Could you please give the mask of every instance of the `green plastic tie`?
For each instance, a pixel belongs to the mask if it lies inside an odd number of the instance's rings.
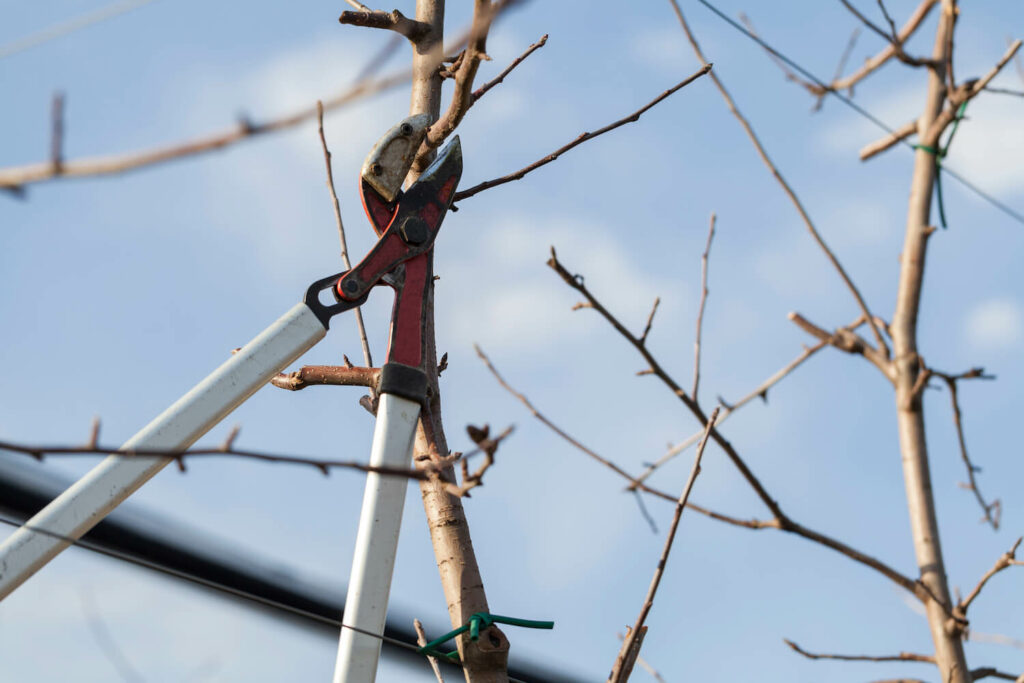
[[[913,148],[932,154],[935,160],[935,184],[941,227],[946,230],[947,223],[945,214],[941,180],[942,173],[941,168],[941,160],[947,156],[951,144],[967,108],[968,101],[964,101],[959,107],[956,113],[950,134],[944,147],[938,148],[932,146],[919,144],[912,145]]]
[[[473,642],[478,640],[481,629],[485,629],[496,623],[535,629],[553,629],[554,621],[541,621],[529,620],[486,613],[474,613],[466,624],[434,640],[419,648],[418,653],[448,659],[454,661],[458,660],[458,652],[445,653],[438,651],[436,647],[468,631]]]

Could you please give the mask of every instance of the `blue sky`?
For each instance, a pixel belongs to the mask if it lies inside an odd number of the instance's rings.
[[[649,345],[682,384],[689,385],[701,254],[711,211],[720,217],[711,259],[701,398],[709,410],[717,394],[734,401],[797,355],[809,339],[785,318],[793,309],[828,328],[852,321],[859,312],[709,82],[703,78],[619,131],[583,146],[527,178],[466,201],[445,223],[436,251],[438,345],[450,355],[442,389],[450,446],[468,450],[465,424],[517,425],[482,487],[465,504],[493,612],[556,621],[554,632],[507,629],[515,652],[603,681],[618,646],[615,634],[635,619],[663,542],[671,506],[650,501],[660,532],[653,534],[619,480],[549,433],[494,383],[471,349],[479,342],[508,379],[556,423],[633,472],[697,428],[690,414],[652,377],[635,377],[642,360],[590,311],[572,312],[573,294],[544,264],[550,245],[628,325],[641,329],[654,296],[663,298]],[[63,181],[31,187],[25,201],[0,196],[0,359],[0,439],[78,444],[101,415],[104,442],[121,443],[298,300],[311,280],[339,270],[337,239],[315,127],[310,124],[215,153],[114,178]],[[0,61],[4,100],[0,166],[35,162],[47,156],[52,91],[67,93],[67,158],[122,152],[230,127],[241,113],[256,121],[308,105],[347,86],[388,36],[336,24],[341,2],[216,4],[165,0]],[[823,548],[776,532],[733,529],[688,513],[683,520],[642,653],[668,680],[859,681],[903,675],[937,681],[930,666],[806,662],[782,645],[785,636],[812,650],[868,653],[931,652],[926,622],[894,585]],[[945,389],[926,394],[934,484],[951,582],[967,591],[1024,530],[1019,438],[1024,331],[1024,228],[949,181],[944,189],[949,226],[931,241],[920,342],[929,365],[953,371],[984,365],[999,381],[962,385],[966,432],[984,493],[1004,500],[1003,529],[997,533],[977,523],[981,510],[966,490]],[[38,574],[0,607],[0,656],[15,680],[111,681],[118,675],[90,636],[88,614],[97,613],[145,681],[325,680],[333,667],[336,643],[176,584],[72,549]],[[528,3],[495,27],[480,78],[490,78],[545,32],[550,42],[476,105],[460,129],[465,158],[464,186],[519,168],[575,137],[629,113],[698,68],[666,1],[597,6],[588,2]],[[825,350],[722,429],[793,518],[914,574],[890,388],[861,360]],[[880,133],[833,99],[818,114],[760,50],[693,1],[682,3],[706,53],[877,314],[891,316],[912,161],[902,148],[862,165],[855,152]],[[347,578],[363,483],[357,476],[213,459],[160,474],[132,501],[341,587]],[[239,446],[328,458],[359,458],[368,453],[372,424],[353,389],[314,388],[294,394],[267,388],[210,434],[213,443],[240,423]],[[973,102],[947,162],[1019,211],[1024,210],[1022,99],[989,94]],[[373,140],[407,112],[407,92],[402,88],[329,115],[325,121],[351,252],[364,254],[373,241],[357,198],[356,173]],[[765,8],[722,0],[724,12],[749,14],[765,38],[822,76],[830,75],[855,22],[838,3],[803,2]],[[444,629],[445,607],[418,496],[409,493],[392,603]],[[1024,8],[964,5],[958,28],[958,78],[984,73],[1024,26]],[[924,89],[923,75],[893,63],[856,89],[856,100],[895,126],[913,117]],[[710,446],[692,500],[738,516],[767,514],[720,451]],[[1021,578],[1010,570],[994,579],[971,610],[975,630],[1024,638]],[[102,4],[68,1],[3,6],[0,45]],[[303,362],[330,363],[360,356],[353,323],[341,320]],[[1022,651],[985,643],[967,643],[970,664],[1024,672]],[[390,302],[381,291],[366,308],[375,353],[381,357]],[[654,484],[677,493],[689,470],[689,454],[655,475]],[[379,681],[431,680],[430,671],[384,667]],[[882,46],[865,33],[850,60],[855,65]],[[93,463],[52,459],[46,467],[80,474]],[[910,48],[927,52],[935,26],[932,16]],[[467,9],[451,7],[448,32],[465,24]],[[887,2],[899,22],[916,3]],[[1011,68],[995,84],[1024,88]]]

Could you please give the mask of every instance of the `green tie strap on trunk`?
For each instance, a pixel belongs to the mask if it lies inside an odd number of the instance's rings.
[[[913,145],[913,149],[918,149],[929,153],[934,156],[936,169],[935,178],[936,193],[941,226],[943,229],[947,229],[947,223],[944,208],[941,179],[942,172],[941,165],[941,160],[946,156],[958,128],[960,122],[964,117],[968,101],[966,101],[959,106],[955,116],[950,134],[944,147],[938,148],[927,145],[917,144]]]
[[[464,633],[469,630],[471,640],[478,640],[481,629],[485,629],[496,623],[538,629],[553,629],[554,621],[537,621],[484,613],[474,613],[466,624],[434,640],[419,648],[418,653],[457,661],[458,657],[457,651],[445,654],[434,648]]]

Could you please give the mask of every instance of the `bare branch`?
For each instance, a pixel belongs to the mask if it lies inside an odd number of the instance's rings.
[[[1001,645],[1018,649],[1024,650],[1024,640],[1017,639],[1001,634],[979,632],[973,629],[968,629],[965,634],[967,640],[975,642],[983,642],[993,644]]]
[[[636,660],[636,664],[642,668],[659,683],[666,683],[665,679],[660,674],[655,668],[642,657],[637,655]],[[624,636],[620,633],[615,634],[619,640],[623,642]]]
[[[888,359],[890,354],[889,349],[876,325],[867,305],[859,291],[835,255],[825,242],[792,188],[784,178],[764,148],[749,122],[738,109],[733,99],[716,74],[712,72],[710,76],[729,108],[746,132],[761,159],[771,172],[793,204],[812,237],[822,250],[854,297],[875,337],[881,354]],[[670,0],[681,26],[697,57],[702,63],[708,64],[680,8],[677,0]]]
[[[872,363],[891,381],[895,381],[895,368],[887,356],[882,354],[859,335],[849,328],[839,327],[834,333],[830,333],[807,320],[797,312],[790,312],[787,317],[796,325],[812,336],[842,351],[855,355],[861,355]]]
[[[421,480],[437,475],[436,471],[373,466],[350,460],[325,460],[232,448],[235,433],[230,435],[224,444],[216,448],[200,448],[188,450],[136,449],[123,451],[116,448],[90,444],[85,446],[36,446],[0,440],[0,451],[24,454],[41,461],[47,456],[70,456],[113,455],[126,458],[141,457],[161,457],[174,460],[183,472],[185,468],[184,463],[187,458],[207,456],[231,456],[266,462],[306,466],[314,468],[326,476],[330,469],[352,469],[367,473],[373,472],[384,475],[398,476]]]
[[[430,29],[429,25],[406,17],[397,9],[390,12],[380,11],[372,11],[363,6],[357,11],[343,11],[339,18],[340,24],[389,30],[393,31],[405,37],[414,43],[420,40]]]
[[[27,165],[0,169],[0,189],[19,190],[28,185],[56,179],[114,175],[173,160],[219,150],[242,140],[295,127],[317,116],[317,107],[306,107],[285,116],[260,123],[243,120],[232,128],[188,141],[130,153],[65,161],[56,170],[50,161]],[[411,73],[408,69],[380,79],[357,83],[338,94],[325,100],[323,106],[325,110],[333,110],[374,94],[390,89],[408,81]]]
[[[960,600],[958,604],[954,609],[954,613],[961,617],[966,618],[966,613],[971,604],[978,596],[988,581],[994,576],[1005,569],[1011,566],[1024,566],[1024,561],[1020,561],[1016,559],[1015,554],[1021,543],[1024,538],[1018,538],[1010,550],[1003,554],[996,562],[990,570],[988,570],[975,587],[964,599]]]
[[[892,133],[881,139],[864,146],[859,153],[859,157],[861,161],[865,161],[878,154],[889,149],[917,132],[917,121],[913,120],[906,123],[897,129]]]
[[[720,425],[733,413],[757,397],[766,400],[768,390],[772,387],[821,349],[828,345],[824,341],[805,349],[802,353],[789,363],[763,382],[755,389],[735,403],[727,404],[723,399],[719,398],[719,402],[723,405],[724,409],[716,421],[716,426]],[[648,465],[644,472],[636,477],[636,481],[643,482],[657,469],[699,440],[703,430],[696,432],[671,448],[656,461]],[[653,374],[648,370],[644,374]]]
[[[481,428],[470,425],[465,429],[478,448],[473,451],[461,456],[462,478],[462,484],[458,486],[450,483],[448,487],[451,493],[460,497],[471,497],[469,491],[483,484],[483,476],[494,463],[495,459],[495,454],[502,441],[514,431],[514,426],[509,426],[501,433],[493,438],[489,438],[489,426],[485,425]],[[483,463],[471,474],[468,469],[468,459],[478,453],[484,453]]]
[[[65,100],[63,92],[56,92],[53,97],[51,109],[51,145],[50,160],[52,165],[56,172],[59,172],[63,162],[64,130],[64,120]]]
[[[884,0],[876,0],[883,15],[890,27],[889,36],[893,42],[899,42],[898,32],[893,19],[889,13],[883,1]]]
[[[417,634],[417,643],[421,648],[427,645],[428,641],[422,624],[419,619],[414,619],[414,628]],[[428,654],[427,659],[434,673],[438,683],[445,683],[438,662],[437,658]]]
[[[496,77],[483,85],[472,93],[472,98],[474,103],[495,86],[502,83],[506,77],[528,57],[535,51],[545,45],[548,39],[548,34],[544,34],[537,42],[531,45],[518,57],[512,62]]]
[[[326,171],[326,181],[332,202],[338,230],[340,243],[340,254],[345,270],[350,270],[352,266],[348,253],[347,240],[339,202],[334,185],[332,165],[332,156],[328,148],[323,127],[323,107],[322,102],[317,100],[318,122],[318,132],[324,156]],[[373,367],[372,357],[362,314],[361,307],[356,307],[354,311],[364,359],[365,367]],[[372,402],[376,397],[375,388],[371,385],[370,398]]]
[[[932,60],[927,58],[916,58],[909,55],[903,50],[903,42],[896,33],[894,23],[892,34],[886,31],[873,23],[846,0],[839,1],[866,26],[873,31],[889,42],[893,49],[893,57],[908,65],[918,67],[925,66],[929,66],[933,64]],[[887,12],[885,17],[889,18]]]
[[[837,91],[849,89],[882,66],[897,54],[897,45],[904,45],[917,30],[934,7],[939,4],[939,0],[923,0],[898,33],[896,42],[890,41],[888,45],[876,55],[866,60],[860,69],[846,78],[835,79],[829,86],[829,90]]]
[[[732,446],[712,428],[711,436],[730,458],[775,516],[773,520],[765,521],[756,519],[744,520],[726,515],[690,503],[686,506],[701,514],[725,523],[750,529],[774,528],[801,536],[830,548],[877,571],[916,596],[923,601],[929,599],[929,595],[921,585],[874,558],[859,551],[837,540],[800,525],[783,514],[777,503],[768,495]],[[524,395],[511,387],[501,376],[479,347],[474,348],[501,386],[523,403],[532,415],[569,443],[643,491],[673,503],[676,498],[636,480],[619,466],[588,448],[556,425],[536,409]],[[688,399],[682,389],[660,370],[660,365],[641,347],[637,347],[651,363],[652,370],[670,387],[676,387],[673,391],[685,404]],[[613,325],[636,346],[636,341],[617,320],[611,319]],[[691,409],[705,427],[709,424],[699,407],[694,405]]]
[[[981,667],[970,671],[971,679],[975,681],[990,677],[1005,680],[1014,681],[1020,683],[1024,678],[1024,674],[1018,676],[999,671],[993,667]]]
[[[696,479],[700,472],[700,463],[711,431],[720,409],[716,407],[712,412],[697,449],[693,465],[683,491],[676,503],[675,512],[657,565],[643,605],[633,627],[627,634],[608,680],[612,683],[626,683],[633,664],[628,662],[629,655],[635,650],[639,652],[638,638],[646,627],[644,623],[652,607],[671,550],[681,517]],[[635,662],[636,655],[632,658]]]
[[[279,388],[295,391],[303,389],[309,386],[318,385],[362,386],[376,389],[379,383],[380,368],[345,366],[303,366],[300,370],[290,373],[280,373],[271,380],[271,384]]]
[[[952,375],[932,370],[928,374],[939,377],[945,381],[949,389],[952,407],[953,420],[961,456],[967,471],[968,481],[967,488],[973,492],[984,513],[983,521],[989,523],[995,531],[999,529],[1001,504],[998,498],[991,503],[986,502],[978,487],[975,473],[981,470],[971,462],[968,454],[962,419],[962,414],[958,398],[958,387],[957,382],[962,379],[975,378],[991,379],[991,376],[985,375],[983,368],[977,368],[959,375]]]
[[[708,285],[708,263],[710,250],[715,231],[717,217],[715,213],[711,213],[710,224],[704,252],[701,257],[701,293],[696,324],[694,348],[694,363],[693,384],[691,395],[694,401],[698,401],[698,391],[700,375],[700,363],[702,328],[706,303],[709,292]],[[711,422],[714,423],[714,417]]]
[[[796,643],[787,639],[782,639],[790,648],[799,654],[812,660],[826,659],[830,660],[853,661],[887,662],[900,661],[935,663],[935,656],[904,652],[895,655],[886,655],[880,656],[833,654],[812,653],[803,649]]]
[[[581,144],[613,130],[625,124],[637,121],[644,113],[679,90],[701,77],[711,72],[712,65],[706,63],[704,67],[671,88],[667,90],[633,113],[593,132],[585,132],[577,136],[574,140],[531,164],[515,172],[492,180],[486,181],[455,194],[454,201],[461,201],[493,187],[518,180],[533,171],[554,161],[562,155]]]
[[[654,317],[660,304],[660,297],[656,297],[653,304],[650,312],[643,332],[640,338],[641,343],[645,343],[652,326]],[[579,310],[587,306],[581,306],[578,308],[574,308],[574,310]]]
[[[956,119],[960,105],[972,99],[984,90],[995,76],[1012,60],[1022,45],[1022,41],[1018,39],[1012,43],[993,68],[979,79],[966,82],[965,84],[949,95],[950,106],[942,111],[934,120],[922,140],[923,144],[934,146],[944,130]]]

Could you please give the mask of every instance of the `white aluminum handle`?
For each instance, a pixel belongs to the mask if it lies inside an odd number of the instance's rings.
[[[278,373],[324,337],[327,330],[305,303],[300,302],[123,445],[121,450],[185,450]],[[144,456],[126,457],[114,455],[108,457],[28,521],[0,546],[0,601],[71,544],[59,537],[77,540],[172,460],[166,457]],[[57,536],[33,532],[31,528],[43,529]]]
[[[381,646],[381,639],[360,631],[383,636],[408,478],[368,473],[344,613],[333,683],[374,683]],[[370,465],[407,469],[411,466],[413,441],[420,409],[418,403],[385,392],[380,396],[370,459]]]

